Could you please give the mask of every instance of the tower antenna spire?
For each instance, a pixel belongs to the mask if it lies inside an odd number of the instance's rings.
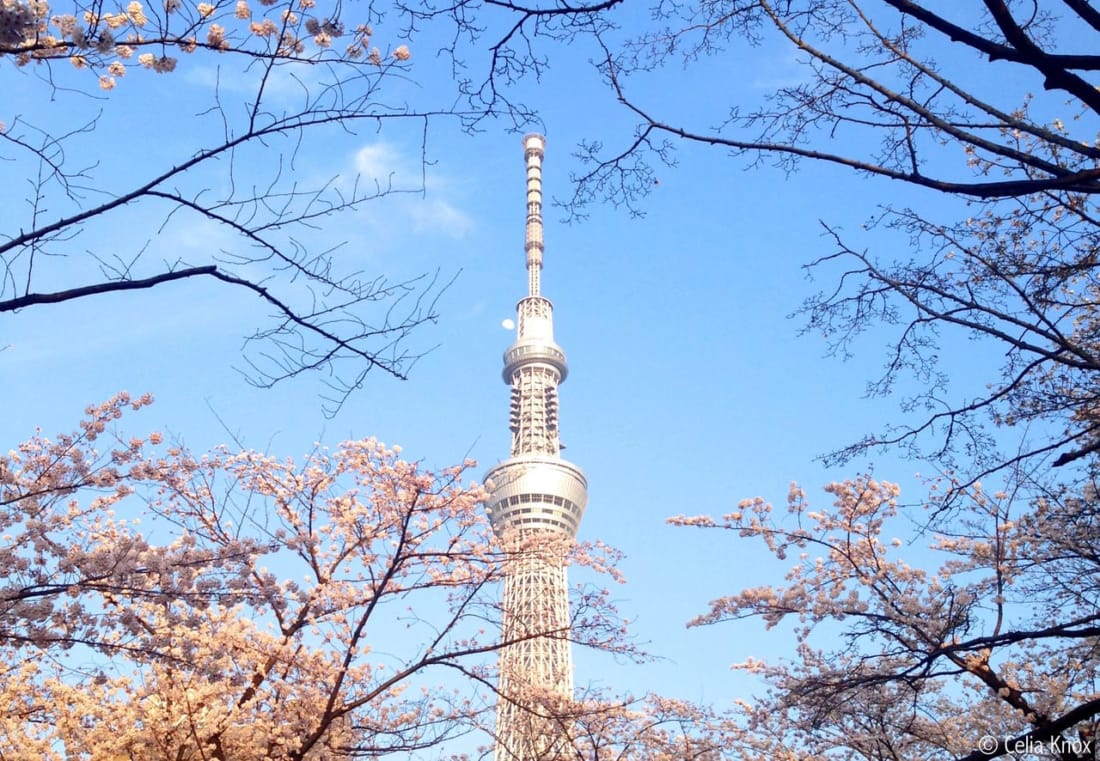
[[[527,170],[527,214],[525,244],[526,264],[528,275],[528,296],[540,296],[540,283],[544,249],[543,238],[542,199],[542,165],[545,149],[545,137],[537,134],[530,134],[524,137],[525,158]]]
[[[573,701],[573,681],[566,559],[587,504],[587,481],[581,469],[561,457],[558,424],[558,387],[568,373],[565,354],[553,339],[552,303],[540,294],[543,259],[542,172],[545,138],[533,133],[523,138],[527,175],[527,210],[525,247],[529,294],[517,303],[517,338],[504,354],[503,380],[511,387],[511,456],[490,470],[484,478],[489,489],[488,518],[508,557],[504,580],[502,634],[496,732],[495,761],[555,761],[566,757],[568,738],[563,736],[562,726],[547,715],[547,708]]]

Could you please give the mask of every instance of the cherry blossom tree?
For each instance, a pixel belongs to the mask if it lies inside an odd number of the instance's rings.
[[[396,90],[412,72],[411,50],[393,32],[375,35],[371,10],[353,20],[340,3],[291,0],[196,2],[189,0],[50,3],[46,0],[4,0],[0,6],[0,87],[12,94],[37,93],[46,100],[35,109],[26,94],[6,99],[0,110],[0,157],[10,191],[26,188],[23,204],[8,202],[0,229],[0,312],[37,312],[50,304],[201,280],[260,301],[271,316],[247,337],[245,374],[263,387],[306,371],[320,370],[331,376],[330,411],[374,369],[403,378],[418,354],[405,340],[415,327],[438,316],[434,305],[442,285],[432,273],[392,282],[381,273],[366,274],[320,232],[338,216],[390,192],[422,192],[422,187],[395,186],[387,176],[359,180],[346,170],[318,166],[318,147],[333,136],[407,123],[413,135],[422,135],[429,119],[461,119],[453,109],[417,109]],[[117,132],[133,135],[126,157],[117,156]],[[206,243],[185,248],[180,241],[201,232]]]
[[[332,450],[318,446],[300,462],[225,447],[199,457],[155,434],[129,439],[115,430],[124,410],[150,402],[123,394],[89,411],[78,432],[50,439],[39,435],[0,458],[0,554],[6,573],[0,588],[0,689],[6,709],[0,717],[0,756],[13,759],[348,759],[427,750],[445,755],[444,741],[487,727],[492,714],[495,652],[500,646],[497,584],[505,561],[483,516],[481,487],[460,482],[469,463],[433,473],[374,440],[347,441]],[[573,601],[576,620],[570,635],[577,643],[633,655],[603,590],[578,588]],[[596,548],[581,546],[573,560],[598,567],[609,559]]]
[[[764,499],[746,500],[724,517],[682,516],[671,519],[674,524],[732,531],[744,542],[762,543],[789,569],[783,582],[746,589],[717,600],[691,624],[699,626],[754,619],[771,628],[789,628],[798,646],[788,658],[769,663],[750,656],[734,667],[760,675],[768,689],[756,701],[741,701],[726,733],[735,756],[781,758],[954,759],[1024,758],[1093,759],[1100,713],[1096,639],[1100,631],[1097,494],[1095,482],[1030,500],[1019,500],[1020,492],[988,493],[978,483],[966,488],[953,522],[934,531],[918,530],[898,513],[899,487],[866,476],[828,486],[833,505],[813,508],[800,488],[792,486],[785,514],[777,514]]]

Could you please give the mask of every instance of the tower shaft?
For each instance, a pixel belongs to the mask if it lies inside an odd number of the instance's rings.
[[[502,642],[495,750],[496,761],[551,761],[564,757],[565,727],[553,714],[573,698],[571,645],[566,560],[587,502],[587,482],[581,469],[561,458],[558,419],[558,387],[568,373],[565,354],[553,339],[552,303],[540,295],[543,262],[542,167],[545,141],[539,134],[524,137],[527,178],[527,211],[525,249],[529,294],[517,303],[517,338],[504,354],[503,380],[511,386],[511,456],[485,474],[491,493],[487,511],[494,530],[509,558],[504,574]]]

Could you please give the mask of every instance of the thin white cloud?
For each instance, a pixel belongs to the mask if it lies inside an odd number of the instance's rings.
[[[403,153],[394,145],[383,140],[378,140],[361,147],[355,152],[353,164],[362,184],[374,184],[381,189],[425,191],[424,193],[398,194],[385,199],[387,217],[393,222],[405,218],[408,222],[408,229],[417,234],[444,235],[453,239],[461,238],[474,228],[474,219],[459,208],[447,192],[450,182],[435,169],[431,168],[425,174],[419,152],[413,157]]]
[[[376,180],[389,177],[404,172],[398,153],[392,146],[382,140],[361,147],[355,154],[354,164],[358,172],[366,178]]]
[[[410,209],[414,232],[442,233],[453,239],[461,238],[473,228],[474,223],[472,218],[445,200],[429,198],[411,205]]]

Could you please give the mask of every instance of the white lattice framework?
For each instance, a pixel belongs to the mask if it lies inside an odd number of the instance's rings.
[[[485,475],[490,487],[489,518],[505,549],[511,553],[503,593],[503,619],[495,761],[552,761],[564,756],[562,725],[547,714],[546,707],[571,701],[573,692],[566,554],[575,536],[587,502],[587,484],[582,470],[560,457],[558,413],[558,386],[569,372],[563,350],[553,341],[552,303],[540,295],[543,251],[541,168],[546,140],[538,134],[524,137],[527,180],[526,264],[528,276],[528,295],[517,303],[517,340],[505,351],[503,378],[511,387],[511,456]]]

